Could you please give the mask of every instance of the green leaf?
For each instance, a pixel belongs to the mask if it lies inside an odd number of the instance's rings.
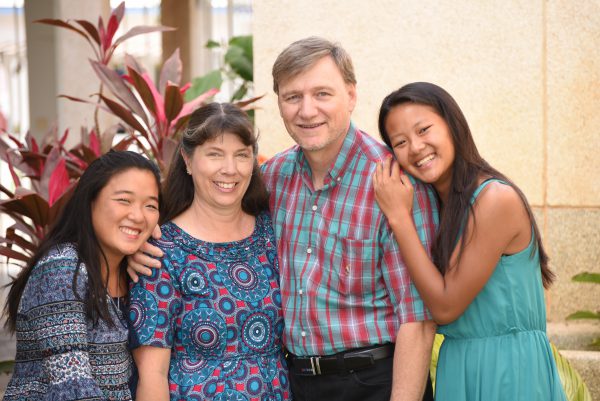
[[[574,369],[566,358],[562,356],[553,344],[550,344],[557,368],[558,373],[565,392],[566,397],[568,401],[592,401],[592,399],[588,389],[578,372]]]
[[[600,314],[585,310],[586,311],[578,311],[568,316],[567,317],[568,320],[577,319],[600,319]]]
[[[241,85],[232,96],[231,98],[231,102],[242,99],[246,94],[248,90],[247,86],[245,85]]]
[[[244,36],[236,36],[231,38],[229,42],[229,46],[235,46],[241,48],[243,52],[244,57],[252,63],[253,61],[253,37],[250,35],[246,35]]]
[[[221,45],[220,43],[213,40],[209,40],[205,45],[205,47],[209,49],[221,47]]]
[[[220,70],[213,70],[205,75],[194,79],[191,87],[187,90],[185,94],[185,98],[186,102],[194,99],[211,89],[220,89],[223,82],[222,74]]]
[[[253,81],[253,70],[252,59],[247,57],[243,48],[235,45],[230,45],[226,53],[224,58],[226,63],[230,65],[232,70],[237,74],[243,79],[247,81]]]
[[[576,275],[572,277],[572,280],[578,282],[585,282],[596,283],[600,284],[600,273],[596,273],[584,272]]]

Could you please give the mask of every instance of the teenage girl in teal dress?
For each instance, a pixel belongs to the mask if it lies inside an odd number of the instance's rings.
[[[531,209],[523,194],[512,182],[482,159],[478,152],[463,114],[453,98],[441,88],[429,83],[415,83],[404,86],[386,97],[380,110],[379,127],[383,139],[397,157],[380,164],[374,176],[374,184],[378,203],[388,218],[414,283],[439,326],[438,332],[445,335],[438,362],[436,385],[436,401],[564,401],[565,397],[546,334],[546,317],[543,288],[551,284],[553,277]],[[431,260],[420,243],[411,218],[413,196],[411,183],[399,166],[407,173],[435,188],[440,200],[440,224]]]

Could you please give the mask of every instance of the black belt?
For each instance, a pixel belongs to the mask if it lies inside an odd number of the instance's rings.
[[[369,368],[375,364],[375,361],[385,359],[394,355],[394,344],[386,344],[372,348],[352,350],[332,355],[324,356],[298,357],[288,352],[287,357],[289,364],[290,371],[295,374],[305,376],[310,376],[345,373]]]

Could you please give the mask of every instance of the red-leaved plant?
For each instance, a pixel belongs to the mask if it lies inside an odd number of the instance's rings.
[[[82,19],[67,20],[53,19],[48,18],[32,21],[35,23],[40,23],[67,29],[80,35],[88,42],[94,53],[96,62],[106,66],[110,63],[117,47],[126,40],[138,35],[156,32],[170,31],[176,28],[161,26],[134,26],[120,37],[114,38],[124,16],[125,10],[125,2],[121,2],[111,13],[105,26],[102,16],[99,16],[96,26],[90,21]],[[94,115],[95,128],[96,132],[101,132],[98,121],[98,111]],[[101,81],[98,93],[103,94],[103,84]]]
[[[7,133],[2,133],[0,137],[0,160],[6,163],[16,189],[12,192],[9,188],[0,184],[0,191],[9,198],[0,201],[0,212],[12,218],[15,222],[6,229],[5,236],[0,238],[0,254],[8,258],[26,262],[30,258],[50,227],[57,217],[58,213],[70,195],[70,191],[87,166],[102,153],[102,144],[95,132],[82,132],[82,138],[87,139],[68,151],[64,146],[69,134],[68,129],[59,139],[54,129],[47,136],[45,144],[41,145],[28,133],[23,141]],[[129,144],[125,140],[118,144],[116,148],[125,148]],[[22,178],[28,178],[31,188],[25,188]]]

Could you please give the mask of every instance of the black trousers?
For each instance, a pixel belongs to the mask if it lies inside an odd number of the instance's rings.
[[[294,401],[389,401],[391,394],[393,362],[393,357],[376,361],[374,367],[350,373],[346,375],[336,374],[313,376],[302,376],[290,372],[290,383]],[[433,401],[433,392],[429,374],[423,401]]]

